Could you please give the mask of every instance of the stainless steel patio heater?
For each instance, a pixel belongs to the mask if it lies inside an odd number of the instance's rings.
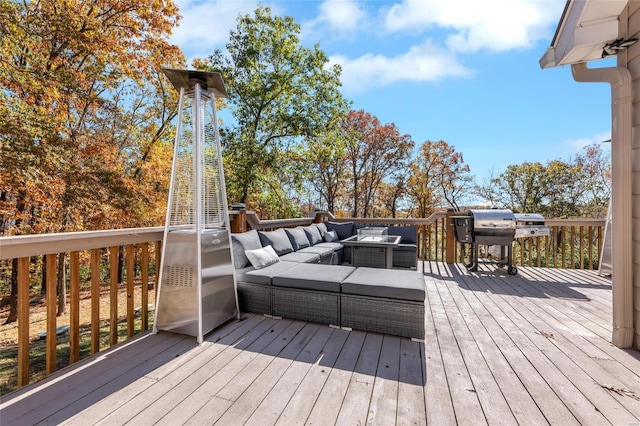
[[[153,331],[163,330],[195,336],[200,344],[203,340],[204,335],[239,313],[236,292],[235,278],[230,243],[230,229],[220,142],[216,112],[216,98],[227,97],[221,74],[186,70],[162,69],[180,95],[179,107],[162,257],[154,325]]]

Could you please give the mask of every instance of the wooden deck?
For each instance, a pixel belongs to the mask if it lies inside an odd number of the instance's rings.
[[[640,352],[617,349],[609,343],[611,332],[611,282],[592,271],[522,268],[516,277],[491,268],[471,274],[462,266],[426,262],[424,271],[427,293],[425,343],[373,333],[336,330],[322,325],[246,314],[241,322],[234,320],[212,333],[200,347],[193,339],[168,333],[144,334],[0,399],[0,423],[4,426],[14,424],[58,423],[84,425],[207,424],[316,424],[434,424],[533,424],[640,425]]]

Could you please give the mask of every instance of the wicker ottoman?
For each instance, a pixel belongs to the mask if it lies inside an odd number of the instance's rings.
[[[261,269],[256,270],[252,267],[236,270],[236,278],[239,304],[241,312],[249,312],[272,315],[272,292],[271,285],[273,276],[278,273],[286,270],[298,264],[297,263],[281,261]]]
[[[340,297],[341,283],[356,269],[349,266],[312,264],[299,264],[276,275],[272,279],[273,314],[280,317],[315,322],[332,325],[340,326]]]
[[[389,269],[367,268],[358,268],[342,283],[341,306],[341,326],[355,329],[420,339],[424,339],[425,315],[425,285],[422,273],[414,271]]]

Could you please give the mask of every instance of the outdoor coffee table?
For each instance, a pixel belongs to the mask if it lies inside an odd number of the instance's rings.
[[[391,268],[393,259],[393,249],[398,246],[401,236],[386,235],[381,237],[363,236],[356,235],[341,241],[343,245],[352,251],[352,265],[355,267]]]

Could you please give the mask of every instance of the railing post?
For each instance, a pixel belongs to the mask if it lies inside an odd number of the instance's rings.
[[[451,264],[455,263],[455,245],[456,243],[454,231],[454,226],[452,216],[454,216],[455,212],[452,208],[447,210],[446,219],[446,263]]]
[[[232,220],[230,221],[231,231],[233,233],[242,233],[247,231],[246,216],[246,209],[244,204],[240,203],[233,203],[231,207],[232,207],[233,212],[231,215]]]

